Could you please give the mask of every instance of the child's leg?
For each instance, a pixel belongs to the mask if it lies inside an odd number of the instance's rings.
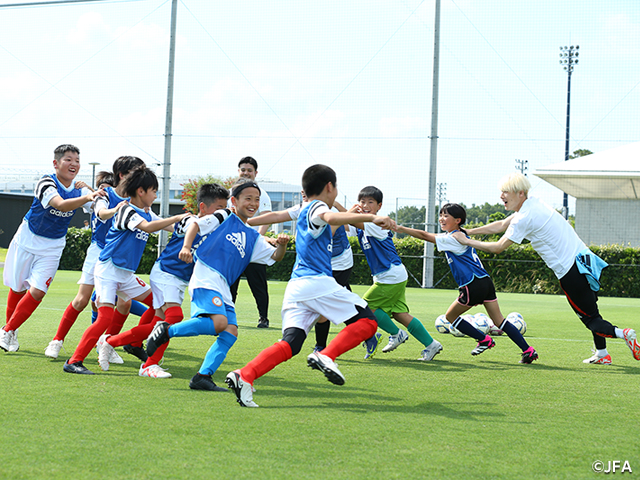
[[[369,307],[362,307],[354,305],[358,313],[348,320],[350,323],[346,325],[321,353],[333,360],[347,351],[355,347],[375,334],[378,326],[375,316]]]
[[[245,382],[251,384],[258,378],[269,372],[279,364],[289,360],[293,355],[293,348],[296,348],[296,355],[299,351],[306,337],[304,330],[293,327],[285,330],[282,340],[265,349],[256,357],[240,370],[241,379]]]
[[[93,285],[87,284],[80,284],[77,294],[73,301],[69,304],[64,313],[55,336],[54,335],[54,340],[63,341],[79,315],[86,307],[90,300],[93,289]]]
[[[316,347],[323,349],[326,347],[330,328],[330,322],[325,318],[321,316],[314,326],[316,341]]]
[[[12,289],[10,289],[8,295],[7,301],[6,316],[6,323],[10,323],[9,322],[18,304],[27,292],[27,290],[20,292],[16,292]]]
[[[45,292],[36,288],[31,287],[25,295],[19,301],[9,321],[4,328],[5,331],[15,331],[28,319],[39,305],[44,297]]]
[[[211,347],[207,353],[198,373],[202,375],[212,375],[215,373],[226,357],[228,352],[237,340],[237,326],[233,325],[229,325],[227,329],[219,334],[217,340]]]
[[[112,321],[114,306],[113,304],[101,304],[98,310],[98,319],[86,329],[75,351],[72,356],[68,361],[69,364],[83,361],[95,345],[98,339],[106,330]]]
[[[393,314],[394,319],[408,328],[409,333],[417,339],[426,347],[433,343],[433,339],[419,319],[415,318],[409,312],[403,312],[399,313],[397,312]]]
[[[183,318],[183,313],[180,306],[175,305],[166,309],[164,313],[164,320],[171,325],[181,322]],[[168,346],[168,342],[159,347],[153,355],[149,357],[142,367],[146,368],[152,365],[159,363],[163,356],[165,351]],[[157,316],[152,323],[154,326],[159,321],[163,320]]]
[[[482,333],[467,321],[460,316],[466,312],[472,307],[460,304],[456,299],[450,306],[446,313],[446,317],[452,326],[464,334],[473,338],[480,342],[485,339],[486,335]]]
[[[493,301],[489,302],[485,302],[484,306],[489,316],[498,328],[508,335],[508,336],[523,352],[529,349],[529,345],[517,328],[505,319],[501,312],[497,301]]]

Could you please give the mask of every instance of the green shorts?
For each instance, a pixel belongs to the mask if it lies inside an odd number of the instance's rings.
[[[407,281],[395,284],[388,284],[374,283],[364,295],[363,298],[368,304],[372,311],[381,309],[388,314],[410,312],[406,302],[405,293]]]

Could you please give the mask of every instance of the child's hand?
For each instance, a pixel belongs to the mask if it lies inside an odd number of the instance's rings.
[[[96,190],[98,191],[93,191],[88,194],[87,193],[87,197],[88,201],[94,201],[96,198],[101,197],[106,197],[109,195],[103,190]]]
[[[95,190],[92,188],[87,184],[83,181],[76,181],[75,184],[75,188],[79,189],[86,188],[93,192]]]
[[[386,230],[393,230],[397,228],[397,226],[396,222],[389,217],[387,216],[383,217],[377,216],[374,217],[373,223],[377,225]]]
[[[462,232],[458,231],[455,232],[451,234],[459,243],[463,245],[467,245],[467,237]]]
[[[286,234],[282,233],[280,234],[279,234],[276,240],[277,244],[284,245],[286,245],[290,240],[290,236]]]
[[[191,250],[183,246],[179,253],[179,259],[188,264],[192,263],[193,259],[193,257],[191,253]]]
[[[355,204],[346,212],[351,213],[363,213],[360,204]]]
[[[124,200],[120,202],[114,207],[116,211],[117,211],[123,207],[129,204],[130,203],[126,200]]]

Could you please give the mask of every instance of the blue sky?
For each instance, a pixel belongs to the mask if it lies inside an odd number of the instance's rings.
[[[385,192],[385,213],[399,205],[419,203],[427,198],[431,112],[434,1],[337,2],[183,0],[179,2],[173,130],[172,173],[178,175],[235,175],[237,160],[248,154],[259,160],[259,177],[297,184],[305,167],[324,162],[337,170],[341,199],[353,203],[361,187],[374,184]],[[573,0],[527,2],[442,0],[438,182],[447,183],[447,200],[469,204],[497,201],[497,179],[515,169],[515,159],[528,159],[530,171],[564,160],[567,76],[558,62],[559,45],[580,45],[580,60],[572,77],[571,151],[582,147],[597,152],[639,140],[640,59],[640,2]],[[41,7],[1,8],[0,51],[0,141],[4,147],[0,167],[6,171],[23,168],[49,168],[53,148],[62,142],[78,144],[84,164],[95,160],[107,168],[119,154],[138,155],[150,164],[163,161],[171,1],[135,0]],[[563,194],[533,176],[534,193],[559,208]]]

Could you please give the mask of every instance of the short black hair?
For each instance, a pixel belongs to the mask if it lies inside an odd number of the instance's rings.
[[[335,188],[337,181],[335,170],[325,165],[317,164],[306,169],[303,174],[302,179],[302,187],[307,197],[314,196],[321,194],[327,184],[332,183]]]
[[[367,186],[362,189],[359,193],[357,198],[359,202],[362,198],[370,198],[374,199],[377,203],[381,204],[383,201],[383,194],[381,190],[374,186]]]
[[[460,226],[464,225],[466,221],[467,215],[466,211],[464,207],[458,204],[454,203],[446,203],[439,209],[439,214],[443,214],[443,213],[447,214],[456,219],[460,219]]]
[[[111,186],[114,186],[114,177],[112,172],[104,171],[100,171],[96,176],[95,180],[95,184],[98,188],[101,184],[107,184]]]
[[[56,160],[60,160],[68,151],[73,152],[79,155],[81,153],[80,152],[79,148],[71,144],[63,144],[59,146],[54,150],[54,159]]]
[[[198,204],[203,203],[208,206],[214,202],[219,199],[223,199],[228,200],[229,196],[228,190],[222,186],[216,183],[206,183],[199,186],[197,193],[197,200]]]
[[[123,189],[126,196],[131,197],[136,195],[138,188],[141,188],[145,191],[152,189],[158,190],[159,185],[155,173],[144,165],[136,167],[123,179]]]
[[[258,166],[257,162],[254,158],[250,156],[246,156],[241,159],[238,164],[238,168],[243,164],[249,164],[253,166],[256,172],[258,170]]]
[[[244,177],[240,177],[234,184],[231,188],[231,196],[238,198],[238,196],[245,188],[254,187],[258,190],[261,196],[261,191],[258,185],[254,181]]]
[[[140,158],[133,156],[120,156],[115,160],[112,168],[114,179],[114,186],[118,186],[120,182],[120,173],[123,177],[126,175],[134,168],[145,164]]]

